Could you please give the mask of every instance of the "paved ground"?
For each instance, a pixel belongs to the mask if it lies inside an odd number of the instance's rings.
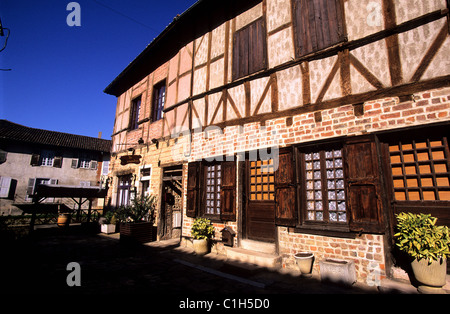
[[[173,306],[179,306],[181,301],[187,296],[195,298],[221,298],[222,302],[227,295],[244,296],[308,294],[355,294],[378,293],[377,289],[366,290],[359,287],[347,288],[329,284],[323,284],[318,280],[313,278],[309,279],[265,269],[250,271],[228,267],[223,256],[212,254],[202,257],[196,256],[190,249],[182,248],[175,241],[157,242],[146,245],[126,246],[120,242],[117,235],[109,236],[79,232],[40,232],[33,238],[4,245],[2,252],[0,274],[3,287],[8,287],[8,292],[51,294],[68,294],[79,293],[93,295],[112,294],[145,294],[155,296],[176,296]],[[66,281],[74,269],[65,269],[70,262],[76,262],[81,266],[80,286],[69,287]]]

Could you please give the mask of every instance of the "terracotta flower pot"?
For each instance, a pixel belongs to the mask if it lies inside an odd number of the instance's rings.
[[[314,259],[314,254],[310,252],[299,252],[294,255],[298,268],[303,276],[311,276],[313,263]]]
[[[60,213],[57,220],[57,224],[59,227],[66,228],[70,225],[71,218],[71,214],[67,213]]]
[[[415,259],[411,264],[414,275],[417,281],[422,285],[418,287],[419,292],[426,293],[438,293],[443,289],[441,289],[446,283],[446,273],[447,267],[446,262],[446,258],[441,258],[440,260],[434,261],[429,265],[428,260],[424,259],[419,260]]]

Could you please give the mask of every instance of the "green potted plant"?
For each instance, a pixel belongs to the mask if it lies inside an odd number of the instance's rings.
[[[115,212],[111,210],[110,210],[105,213],[103,217],[99,219],[100,224],[101,228],[101,232],[106,234],[115,233],[116,231],[116,221]]]
[[[115,216],[120,222],[120,240],[123,242],[132,242],[145,243],[153,240],[153,217],[156,206],[156,197],[152,195],[153,196],[135,197],[129,206],[123,206],[118,209]]]
[[[420,284],[418,291],[424,293],[429,292],[436,293],[442,291],[441,289],[446,283],[446,264],[447,258],[450,254],[449,246],[450,242],[449,228],[446,226],[436,226],[437,218],[423,214],[401,213],[397,215],[397,232],[394,236],[396,244],[400,250],[408,254],[412,258],[411,265],[414,276]]]
[[[215,233],[215,229],[210,220],[205,218],[196,218],[192,226],[191,230],[191,234],[193,238],[193,245],[195,253],[199,255],[203,255],[207,254],[210,250],[210,241],[212,237],[213,237]]]

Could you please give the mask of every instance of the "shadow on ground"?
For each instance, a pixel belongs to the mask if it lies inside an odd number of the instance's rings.
[[[28,237],[19,240],[3,241],[2,255],[0,269],[2,285],[8,287],[8,292],[14,293],[47,294],[70,294],[77,293],[97,295],[102,294],[133,294],[137,293],[157,295],[200,296],[237,295],[312,294],[356,294],[377,293],[375,289],[368,290],[357,287],[345,287],[329,284],[324,284],[313,278],[304,278],[267,269],[248,271],[227,266],[224,259],[206,256],[196,256],[191,250],[179,247],[178,243],[146,245],[125,245],[116,238],[86,231],[80,227],[67,230],[55,229],[41,230]],[[67,270],[67,265],[72,262],[78,262],[81,268],[80,277],[81,286],[68,287],[66,280],[72,269]]]

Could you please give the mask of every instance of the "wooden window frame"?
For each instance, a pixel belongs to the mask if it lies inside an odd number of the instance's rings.
[[[139,119],[142,102],[142,99],[140,94],[139,96],[134,98],[131,103],[130,118],[129,130],[134,130],[138,129],[139,125]]]
[[[300,203],[299,207],[301,220],[299,224],[303,227],[310,227],[319,226],[323,228],[341,230],[348,230],[350,215],[348,204],[347,193],[346,188],[347,184],[346,175],[344,168],[344,149],[343,144],[333,143],[317,146],[299,149],[297,155],[299,174],[298,182],[300,182],[298,190]],[[336,180],[343,180],[343,187],[339,189],[333,189],[333,191],[344,191],[344,199],[338,199],[336,194],[336,206],[338,206],[338,201],[345,202],[345,211],[340,212],[345,213],[346,221],[332,221],[330,218],[330,212],[336,212],[338,218],[340,210],[330,210],[329,205],[329,195],[328,180],[332,180],[337,184]],[[315,182],[320,180],[321,184],[320,190],[322,206],[323,218],[322,220],[308,218],[308,201],[312,201],[316,202],[316,193]],[[340,159],[343,164],[339,167],[328,168],[331,169],[341,169],[344,176],[337,178],[334,176],[332,179],[327,177],[327,160],[331,159],[325,155],[327,151],[336,151],[340,151],[340,157],[332,156],[331,160]],[[306,156],[310,154],[312,157],[314,153],[319,154],[319,159],[315,159],[307,160]],[[313,170],[320,171],[320,177],[315,179]],[[307,182],[309,181],[313,182],[313,189],[308,189]],[[313,192],[314,200],[308,199],[308,192]],[[308,179],[307,175],[307,171],[312,171],[313,177]],[[314,168],[314,161],[319,162],[320,167],[317,169]],[[307,169],[307,163],[312,162],[312,169]]]
[[[129,174],[128,175],[118,176],[117,193],[117,207],[130,205],[131,200],[130,195],[131,197],[131,189],[133,185],[132,182],[132,176],[133,175]],[[122,204],[122,201],[125,197],[125,195],[120,193],[120,191],[124,192],[127,191],[128,195],[126,204]],[[129,180],[129,184],[120,184],[123,182],[128,182]]]
[[[441,192],[450,193],[450,185],[439,185],[439,179],[446,179],[448,184],[450,181],[450,156],[448,138],[444,136],[434,136],[430,135],[425,139],[400,141],[393,142],[387,147],[388,157],[388,162],[392,176],[391,189],[394,202],[401,204],[427,204],[436,205],[448,203],[450,199],[442,199]],[[436,152],[443,152],[443,158],[434,158]],[[442,169],[442,165],[445,165],[447,171],[435,171]],[[438,138],[442,145],[435,144]],[[431,182],[431,185],[424,185],[424,182]],[[402,194],[404,195],[404,199],[397,198]],[[397,169],[401,169],[401,173],[397,173]],[[425,160],[423,153],[428,156]],[[395,186],[401,182],[402,186]],[[429,199],[432,194],[434,199]],[[425,171],[421,169],[427,169],[430,171]],[[398,146],[398,150],[393,149]],[[421,146],[426,143],[425,147]],[[440,165],[438,169],[436,165]],[[411,199],[414,194],[416,196]]]
[[[166,80],[162,80],[153,86],[153,99],[152,103],[151,122],[155,122],[163,118],[163,112],[166,100],[167,94],[167,87]],[[163,93],[161,92],[164,87]]]
[[[237,168],[235,158],[231,161],[219,158],[213,161],[196,161],[188,164],[187,197],[186,215],[191,218],[202,217],[208,218],[215,222],[230,221],[236,221],[236,190]],[[213,208],[219,208],[219,213],[207,213],[207,170],[208,166],[214,166],[215,178],[217,180],[217,173],[220,172],[220,183],[215,180],[214,188],[213,197]],[[217,200],[221,201],[218,206]],[[220,165],[220,170],[216,166]],[[218,192],[220,199],[217,198]],[[216,187],[220,184],[220,188]]]
[[[203,176],[202,184],[203,182],[202,190],[203,194],[202,203],[202,216],[209,219],[214,220],[220,220],[221,211],[220,209],[221,199],[220,195],[221,187],[221,162],[206,162],[202,165],[203,169]],[[212,180],[213,184],[208,184],[208,179]],[[212,187],[213,191],[208,191],[208,186]],[[208,198],[208,194],[212,194],[212,198]],[[208,202],[212,202],[212,205],[208,205]],[[209,212],[210,209],[213,212]],[[212,171],[209,169],[212,168]],[[210,177],[207,176],[210,175]]]
[[[264,16],[261,17],[235,32],[233,38],[233,47],[232,54],[233,52],[232,65],[232,79],[233,81],[257,72],[266,69],[268,63],[267,58],[267,38],[265,20]],[[256,48],[252,46],[252,43],[256,44]]]
[[[249,170],[248,177],[247,188],[249,196],[249,201],[255,202],[256,201],[268,201],[272,202],[275,201],[275,172],[269,170],[274,167],[273,163],[273,159],[265,160],[259,160],[247,160],[248,164],[247,169]],[[263,171],[264,166],[268,171],[266,172]],[[255,182],[251,182],[253,177],[255,178]],[[254,191],[252,191],[252,186],[256,187]],[[258,191],[258,186],[262,187],[260,191]],[[251,174],[254,169],[255,173]],[[271,190],[270,186],[274,186]],[[254,194],[255,198],[251,198]],[[262,196],[259,199],[258,196]],[[265,186],[267,189],[265,190]],[[260,163],[260,165],[257,164]]]

